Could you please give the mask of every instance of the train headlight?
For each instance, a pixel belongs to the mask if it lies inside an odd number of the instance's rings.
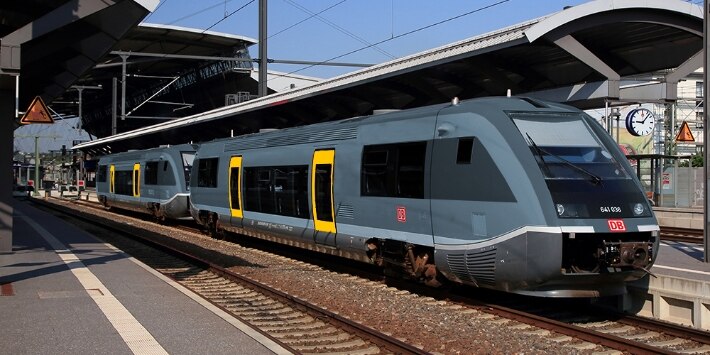
[[[557,204],[555,205],[557,213],[560,218],[585,218],[589,217],[588,211],[585,205],[583,204],[563,203],[565,204]]]
[[[645,208],[642,203],[637,203],[633,205],[633,212],[635,216],[640,216],[645,213]]]
[[[559,216],[563,216],[565,211],[565,209],[564,205],[560,204],[557,204],[556,207],[557,212]]]

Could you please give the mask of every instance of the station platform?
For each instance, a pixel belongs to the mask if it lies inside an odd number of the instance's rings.
[[[702,208],[687,208],[665,207],[654,207],[653,209],[659,224],[662,227],[681,228],[703,230],[704,228],[704,214]]]
[[[289,354],[286,349],[181,286],[113,247],[102,242],[80,229],[33,207],[29,202],[14,201],[14,215],[13,252],[0,255],[0,342],[3,346],[0,353],[13,354],[48,354],[52,353],[91,354],[103,353],[120,354],[200,354],[209,353],[262,354]]]
[[[702,244],[666,241],[662,240],[655,264],[651,268],[651,275],[631,284],[628,288],[629,294],[624,297],[623,308],[639,315],[663,320],[710,331],[710,263],[704,262],[704,249]]]

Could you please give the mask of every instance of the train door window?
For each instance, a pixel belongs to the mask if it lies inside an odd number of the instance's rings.
[[[471,164],[471,160],[473,147],[473,143],[474,139],[472,138],[460,138],[458,142],[457,156],[456,163],[459,164]]]
[[[132,176],[133,184],[132,195],[135,197],[140,197],[140,163],[135,163],[133,167],[133,172]]]
[[[241,207],[241,177],[240,173],[242,161],[242,156],[236,156],[230,158],[229,183],[229,199],[231,212],[231,216],[241,218],[243,217],[243,213]]]
[[[155,162],[146,162],[145,167],[145,178],[144,176],[145,182],[144,180],[145,185],[157,185],[158,183],[158,163],[157,161]]]
[[[205,159],[198,159],[198,178],[197,187],[203,187],[216,188],[217,186],[218,163],[219,159],[217,158],[209,158]]]
[[[332,165],[326,164],[317,164],[315,168],[315,190],[316,214],[318,219],[324,221],[333,221],[332,213],[330,203],[332,198],[331,189]]]
[[[317,231],[335,233],[336,231],[334,220],[334,206],[333,193],[334,169],[333,171],[335,150],[320,150],[314,152],[312,164],[312,175],[311,182],[313,205],[313,212],[314,226]]]
[[[100,182],[105,183],[107,180],[107,166],[105,165],[99,165],[98,169],[97,170],[97,182]]]

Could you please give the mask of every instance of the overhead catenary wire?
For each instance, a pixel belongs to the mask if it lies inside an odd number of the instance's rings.
[[[329,62],[361,51],[377,45],[410,35],[420,31],[434,27],[478,12],[486,10],[510,1],[511,0],[503,0],[478,8],[456,16],[421,27],[380,41],[348,52],[304,67],[287,73],[287,75],[297,73],[315,66],[324,64]]]
[[[372,48],[376,50],[384,55],[389,57],[393,59],[397,57],[378,47],[377,46],[378,43],[373,44],[336,24],[314,13],[308,9],[298,4],[291,0],[283,0],[287,3],[307,13],[312,15],[318,19],[322,22],[354,39],[367,46],[366,48]]]
[[[309,20],[314,17],[323,13],[347,1],[348,0],[341,0],[341,1],[330,6],[316,13],[312,14],[308,17],[297,22],[273,34],[268,36],[268,39],[270,39],[299,25]]]

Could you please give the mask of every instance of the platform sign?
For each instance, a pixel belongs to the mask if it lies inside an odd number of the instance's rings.
[[[85,180],[78,180],[77,183],[78,187],[85,187]]]
[[[38,123],[43,124],[53,124],[54,121],[47,107],[39,95],[34,99],[20,121],[20,124],[34,124]]]

